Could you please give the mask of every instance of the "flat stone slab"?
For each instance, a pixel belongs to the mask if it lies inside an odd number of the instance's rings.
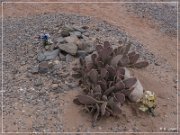
[[[72,55],[76,55],[78,48],[75,44],[71,43],[67,43],[65,44],[61,44],[57,46],[61,49],[59,50],[61,50],[66,52]]]
[[[39,62],[47,60],[51,60],[57,57],[59,52],[59,49],[58,49],[51,51],[47,51],[43,53],[39,53],[37,57],[38,61],[41,61]]]

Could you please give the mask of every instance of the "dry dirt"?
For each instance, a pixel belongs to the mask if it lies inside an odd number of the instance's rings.
[[[134,132],[131,127],[137,127],[140,131],[151,132],[153,131],[156,132],[160,131],[160,127],[173,128],[177,128],[177,115],[179,115],[177,112],[177,94],[179,95],[180,93],[177,93],[176,83],[175,83],[177,71],[177,37],[172,37],[160,32],[157,25],[156,26],[151,22],[136,15],[127,11],[126,9],[121,3],[117,4],[62,4],[12,4],[4,4],[4,17],[25,17],[38,14],[58,12],[71,14],[72,13],[77,13],[77,14],[95,17],[101,20],[105,20],[111,24],[119,27],[125,31],[132,37],[144,45],[144,47],[155,55],[158,60],[160,66],[150,65],[147,69],[141,70],[133,70],[134,74],[139,78],[143,85],[146,90],[150,90],[154,91],[157,95],[158,105],[156,109],[156,117],[152,117],[148,115],[141,113],[136,113],[129,106],[125,107],[126,109],[126,117],[123,116],[119,119],[109,118],[105,120],[101,120],[96,128],[88,128],[93,132],[114,131],[109,128],[112,128],[114,124],[118,124],[123,130],[126,126],[127,131]],[[76,132],[79,125],[83,125],[81,130],[82,132],[86,129],[91,126],[91,120],[88,114],[83,113],[80,111],[81,107],[77,106],[72,103],[72,99],[79,93],[79,90],[73,90],[61,95],[64,100],[64,109],[65,113],[63,117],[65,127],[64,128],[64,132]],[[163,67],[164,63],[168,63],[171,67]],[[14,130],[12,126],[9,130]],[[31,123],[28,124],[31,126]]]

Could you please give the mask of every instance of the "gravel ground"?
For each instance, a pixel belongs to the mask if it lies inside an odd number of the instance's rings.
[[[48,31],[53,38],[58,36],[57,32],[63,23],[64,24],[79,26],[88,25],[95,25],[89,30],[90,34],[90,37],[98,38],[103,41],[108,40],[115,44],[120,40],[124,40],[127,35],[119,30],[118,28],[111,26],[105,22],[99,22],[93,18],[74,15],[56,14],[48,14],[39,16],[25,18],[21,18],[5,19],[4,24],[4,82],[4,90],[5,88],[4,97],[4,130],[7,131],[43,131],[46,129],[46,131],[63,131],[63,122],[61,116],[63,112],[62,107],[65,101],[60,102],[59,95],[70,88],[65,85],[65,81],[69,82],[72,86],[75,82],[68,73],[70,72],[71,68],[66,68],[69,64],[69,63],[61,61],[60,65],[51,73],[46,75],[31,75],[27,70],[33,66],[37,65],[37,54],[41,49],[41,44],[33,38],[44,31]],[[51,90],[52,81],[57,80],[62,84],[60,88],[55,92]],[[142,52],[142,45],[136,42],[135,41],[135,46]],[[150,60],[153,60],[153,56],[149,55],[144,56],[146,57],[150,57]],[[13,129],[11,124],[15,127]],[[96,30],[97,27],[99,31]],[[31,125],[30,127],[27,125]]]
[[[3,62],[4,70],[3,75],[4,73],[4,108],[3,112],[4,116],[4,131],[20,131],[18,132],[27,131],[32,132],[47,131],[60,131],[58,132],[64,131],[64,125],[62,116],[64,112],[63,111],[64,105],[66,101],[60,97],[67,91],[71,89],[76,88],[77,82],[70,76],[71,68],[73,64],[65,61],[61,61],[51,73],[45,74],[37,74],[33,75],[27,71],[32,67],[38,64],[37,57],[37,53],[42,50],[42,43],[33,38],[44,31],[48,32],[51,36],[53,41],[59,36],[58,33],[59,30],[64,24],[74,26],[82,26],[86,25],[89,26],[88,32],[91,33],[89,37],[93,39],[97,37],[101,43],[106,40],[110,41],[114,46],[118,45],[118,41],[124,41],[126,38],[133,43],[133,48],[139,52],[143,58],[147,59],[151,63],[155,63],[156,59],[154,55],[143,47],[143,45],[130,37],[124,32],[120,29],[114,26],[110,25],[104,21],[99,21],[94,18],[76,15],[58,14],[45,14],[36,16],[24,18],[10,18],[4,20],[4,48],[3,52],[4,58]],[[55,80],[57,82],[62,85],[55,91],[52,90],[52,85]],[[165,62],[162,66],[167,66]],[[56,59],[58,61],[60,60]]]
[[[139,4],[133,3],[135,4],[126,4],[126,6],[130,12],[136,13],[139,16],[143,18],[147,18],[152,20],[154,22],[151,24],[157,23],[155,24],[159,24],[160,30],[160,31],[165,33],[171,36],[176,36],[177,34],[177,5],[176,3],[166,4],[158,3],[160,4],[146,3],[141,3],[143,4],[137,3]]]

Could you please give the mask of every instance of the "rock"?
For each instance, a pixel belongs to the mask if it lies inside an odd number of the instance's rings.
[[[88,53],[93,53],[91,52],[95,51],[95,45],[94,47],[93,42],[88,39],[88,40],[83,39],[78,41],[77,40],[76,45],[77,45],[79,50],[83,50],[87,52]]]
[[[86,30],[89,29],[89,26],[82,26],[81,28]]]
[[[50,39],[48,39],[48,43],[49,45],[53,44],[53,41]]]
[[[55,70],[59,70],[57,71],[61,70],[63,65],[62,66],[62,62],[59,61],[59,63],[55,63],[54,61],[53,66],[54,71]]]
[[[155,65],[158,66],[162,65],[162,62],[158,59],[157,58],[154,62]]]
[[[96,51],[95,46],[91,45],[92,46],[88,46],[85,50],[87,53],[91,53],[95,51],[95,49]]]
[[[130,100],[134,102],[138,102],[143,96],[143,87],[139,80],[137,78],[137,81],[135,85],[131,87],[134,87],[134,89],[129,96],[128,96]]]
[[[60,49],[61,50],[66,52],[72,55],[76,55],[78,47],[74,44],[72,43],[68,43],[59,45],[58,46]]]
[[[62,31],[61,32],[61,36],[64,37],[70,36],[70,35],[69,31],[64,30]]]
[[[33,58],[35,55],[33,52],[29,54],[29,58]]]
[[[122,42],[124,41],[120,40],[117,42],[121,45],[124,43]]]
[[[41,42],[39,41],[33,41],[32,44],[35,45],[39,44]]]
[[[65,37],[65,41],[69,43],[76,43],[77,40],[80,40],[74,35],[72,35],[68,37]]]
[[[82,28],[78,27],[74,27],[75,30],[81,32],[81,33],[86,32],[86,30]]]
[[[64,91],[64,90],[60,88],[55,88],[57,89],[53,89],[50,91],[58,94],[59,93],[63,93]]]
[[[59,80],[55,78],[54,77],[52,82],[53,84],[57,84],[62,80]]]
[[[127,68],[123,68],[125,69],[125,73],[124,78],[125,79],[131,78],[132,76],[130,72]]]
[[[90,33],[89,35],[89,32],[84,32],[83,35],[87,37],[89,37]]]
[[[49,44],[48,46],[47,44],[45,47],[45,50],[49,50],[50,48]]]
[[[58,84],[52,84],[51,87],[53,90],[58,88]]]
[[[82,38],[86,41],[90,42],[90,38],[86,36],[82,35]]]
[[[59,56],[60,60],[65,61],[66,60],[66,56],[61,53],[59,53]]]
[[[100,28],[95,28],[96,31],[100,31]]]
[[[80,57],[85,58],[88,54],[86,51],[82,50],[78,50],[77,52],[77,56]]]
[[[24,60],[22,60],[20,64],[21,66],[26,65],[26,61]]]
[[[38,61],[41,61],[39,62],[47,60],[51,60],[57,57],[59,52],[59,49],[58,49],[51,51],[47,51],[43,53],[38,53],[38,58],[37,56]]]
[[[72,35],[74,35],[78,37],[79,38],[83,37],[82,36],[81,32],[79,31],[76,31],[72,32]]]
[[[45,58],[45,60],[51,60],[57,57],[59,53],[59,49],[55,49],[57,50],[49,51],[44,52]]]
[[[74,29],[69,26],[65,26],[62,30],[61,32],[61,36],[64,37],[70,36],[70,32],[74,31]]]
[[[38,53],[37,58],[38,62],[39,60],[40,62],[45,60],[46,56],[42,53]]]
[[[60,37],[56,39],[56,43],[58,43],[62,44],[66,43],[65,39],[62,37]]]
[[[59,62],[61,61],[57,60],[52,61],[55,63],[53,64],[57,64],[56,65],[61,63]]]
[[[72,55],[68,54],[66,56],[66,62],[71,62],[75,59],[74,58]]]
[[[36,79],[34,83],[34,86],[39,86],[43,85],[43,83],[41,79],[39,78],[40,79]]]
[[[134,86],[131,86],[135,88],[134,89],[129,96],[128,96],[130,100],[134,102],[138,102],[138,100],[140,100],[143,96],[144,91],[143,93],[143,87],[139,80],[137,79],[136,85],[135,83]],[[133,77],[133,76],[129,69],[125,68],[124,67],[125,71],[125,74],[124,79],[130,78]]]
[[[93,45],[91,41],[89,39],[87,40],[83,39],[76,42],[77,45],[79,50],[86,50],[88,52],[93,52],[89,50],[92,50],[90,49]]]
[[[96,50],[94,44],[94,40],[91,39],[90,41],[90,38],[89,38],[85,36],[83,36],[83,43],[85,47],[85,49],[83,49],[89,53],[91,53]]]
[[[32,77],[32,73],[27,72],[26,77],[31,78]]]
[[[83,44],[83,40],[78,40],[74,43],[77,45],[79,51],[80,50],[84,50],[86,48],[84,42]]]
[[[34,74],[38,73],[39,69],[39,67],[37,66],[32,67],[29,71],[29,72],[33,74]]]
[[[47,73],[49,70],[49,63],[46,61],[42,62],[39,64],[39,71],[38,69],[39,73]]]

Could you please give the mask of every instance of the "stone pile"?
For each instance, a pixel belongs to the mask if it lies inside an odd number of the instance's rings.
[[[79,27],[75,27],[65,26],[61,29],[60,29],[58,33],[61,34],[51,43],[53,44],[48,44],[43,46],[44,48],[42,51],[37,54],[37,59],[39,63],[39,65],[34,67],[30,70],[30,72],[35,73],[47,73],[49,68],[49,67],[48,61],[57,60],[57,59],[60,61],[72,62],[76,57],[84,57],[91,53],[95,50],[94,41],[90,38],[89,37],[88,26]]]

